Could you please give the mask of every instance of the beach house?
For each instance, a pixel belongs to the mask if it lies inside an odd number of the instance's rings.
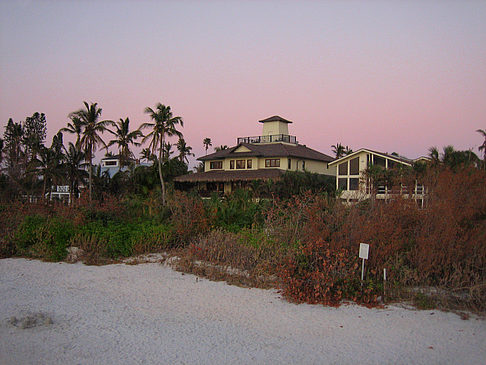
[[[415,199],[419,204],[423,206],[425,190],[423,185],[419,182],[415,181],[413,186],[406,186],[402,184],[398,186],[391,186],[385,181],[373,180],[370,174],[370,168],[374,166],[375,171],[382,171],[412,167],[415,162],[427,162],[429,159],[423,156],[413,160],[394,154],[390,154],[379,152],[364,148],[362,148],[354,152],[331,162],[328,166],[336,168],[336,187],[341,193],[340,198],[350,203],[368,199],[373,196],[379,199],[389,199],[398,194]]]
[[[298,142],[296,137],[289,134],[288,127],[292,122],[279,116],[274,116],[259,121],[262,125],[262,134],[258,136],[238,137],[235,146],[212,153],[198,158],[198,160],[204,163],[204,171],[177,177],[174,181],[180,184],[196,184],[202,193],[218,192],[227,194],[238,188],[244,188],[251,182],[257,180],[278,180],[287,171],[304,171],[334,176],[336,172],[336,167],[329,164],[334,160],[334,158],[303,145]]]

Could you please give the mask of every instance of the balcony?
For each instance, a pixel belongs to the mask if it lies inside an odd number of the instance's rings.
[[[237,144],[244,143],[254,144],[263,143],[285,142],[286,143],[298,144],[298,143],[295,136],[288,135],[284,134],[279,134],[275,135],[260,136],[244,137],[238,137],[237,140]]]

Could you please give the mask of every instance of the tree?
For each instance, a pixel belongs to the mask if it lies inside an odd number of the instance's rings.
[[[221,145],[216,147],[215,146],[215,150],[216,152],[228,149],[228,146],[226,145]]]
[[[205,145],[206,154],[207,156],[207,151],[210,146],[212,146],[212,142],[210,138],[204,138],[203,143],[204,147]]]
[[[481,146],[478,147],[478,150],[483,152],[483,158],[485,167],[486,169],[486,130],[482,129],[479,129],[475,131],[479,133],[480,133],[484,139],[484,140]]]
[[[344,150],[344,155],[351,155],[349,154],[353,153],[353,151],[354,150],[350,149],[347,145]]]
[[[43,147],[40,152],[38,157],[35,161],[37,168],[37,173],[43,177],[43,181],[42,198],[44,201],[46,193],[46,188],[52,184],[55,179],[62,176],[62,170],[61,161],[53,143],[50,148]],[[49,198],[51,194],[51,189],[49,189]]]
[[[80,140],[80,148],[84,151],[86,159],[89,163],[89,201],[92,202],[92,160],[99,144],[104,147],[107,148],[106,144],[100,136],[107,128],[107,125],[113,121],[107,120],[99,121],[103,109],[97,107],[97,103],[91,103],[91,105],[84,101],[85,108],[72,113],[68,116],[73,120],[73,118],[79,118],[79,119],[83,128],[82,136]]]
[[[143,137],[142,143],[150,140],[149,145],[149,149],[154,153],[158,153],[158,167],[161,186],[162,198],[162,203],[165,207],[166,202],[165,191],[165,185],[162,173],[162,155],[166,140],[167,137],[176,136],[182,139],[182,133],[177,130],[177,126],[179,125],[183,126],[183,122],[182,118],[178,116],[174,117],[172,112],[170,106],[166,106],[160,103],[158,103],[155,110],[149,107],[145,108],[145,113],[149,114],[153,122],[148,122],[144,123],[140,126],[140,130],[148,128],[152,131]]]
[[[143,161],[144,158],[147,162],[151,161],[153,161],[157,158],[156,157],[151,151],[149,148],[145,148],[140,152],[140,156]]]
[[[343,145],[340,143],[335,144],[337,145],[332,145],[332,151],[335,155],[336,159],[338,159],[345,155],[344,154],[345,150]]]
[[[24,167],[23,160],[25,155],[22,146],[24,131],[23,127],[21,123],[15,123],[11,117],[8,121],[4,134],[4,155],[6,163],[7,173],[11,180],[18,186],[20,178],[22,176]]]
[[[3,161],[3,156],[4,144],[4,140],[0,138],[0,168],[1,170],[1,165]]]
[[[24,131],[23,136],[23,143],[25,146],[25,151],[28,163],[29,162],[33,161],[41,151],[43,149],[47,131],[47,128],[45,114],[36,112],[31,117],[27,117],[24,123],[23,128]]]
[[[162,156],[162,162],[165,162],[170,160],[171,158],[171,156],[174,152],[172,150],[173,145],[169,142],[166,142],[163,147]]]
[[[183,138],[182,138],[178,140],[177,145],[177,149],[179,152],[179,156],[178,156],[180,161],[183,162],[189,163],[188,156],[195,156],[192,152],[192,147],[188,146]]]
[[[83,123],[81,119],[76,115],[71,115],[70,118],[72,122],[73,123],[68,122],[67,126],[59,130],[62,132],[66,132],[74,134],[76,134],[76,138],[75,147],[79,149],[80,149],[80,141],[83,130]]]
[[[140,144],[136,142],[137,138],[141,137],[142,133],[138,130],[130,132],[129,127],[130,121],[128,117],[124,120],[122,118],[117,122],[110,122],[115,129],[115,131],[107,130],[113,134],[116,138],[112,140],[108,143],[108,147],[114,145],[118,145],[120,163],[121,167],[128,166],[130,159],[134,156],[130,149],[130,145],[132,144],[138,147]]]
[[[65,149],[65,153],[63,165],[63,169],[67,176],[69,184],[69,200],[72,205],[73,202],[73,194],[78,194],[79,184],[84,182],[86,178],[87,173],[82,167],[85,155],[82,151],[71,142],[70,141],[68,147],[69,148]]]

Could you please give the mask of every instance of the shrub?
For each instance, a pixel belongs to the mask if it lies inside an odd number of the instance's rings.
[[[74,234],[74,227],[72,223],[62,218],[48,218],[38,215],[27,216],[24,221],[17,230],[15,238],[17,243],[16,246],[18,254],[55,261],[63,260],[67,254],[67,249],[71,238]]]

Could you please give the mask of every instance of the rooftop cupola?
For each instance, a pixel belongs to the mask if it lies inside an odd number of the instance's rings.
[[[247,137],[238,137],[237,142],[238,144],[243,143],[249,143],[253,144],[260,143],[283,143],[298,144],[295,136],[289,135],[288,128],[288,124],[293,122],[288,120],[284,119],[279,116],[271,116],[273,117],[258,121],[263,124],[263,131],[261,136]]]
[[[279,135],[289,135],[288,128],[288,124],[292,122],[283,118],[279,116],[273,116],[266,119],[258,121],[263,124],[263,129],[262,136]]]

